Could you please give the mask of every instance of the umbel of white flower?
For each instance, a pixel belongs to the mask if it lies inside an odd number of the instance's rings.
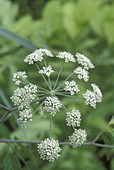
[[[72,62],[76,62],[76,61],[73,55],[67,52],[59,52],[59,53],[56,57],[63,59],[65,59],[65,61],[67,64],[70,60]]]
[[[46,139],[39,144],[38,145],[38,151],[40,155],[40,158],[44,160],[49,160],[50,162],[54,162],[54,160],[59,158],[60,156],[60,154],[59,154],[62,149],[59,147],[58,139],[56,142],[53,138],[50,139],[48,138]]]
[[[85,79],[83,80],[87,82],[89,78],[89,75],[88,74],[90,73],[81,67],[77,67],[74,71],[75,74],[76,72],[78,79],[82,80],[80,79]]]
[[[51,75],[56,70],[53,70],[51,65],[48,64],[48,57],[52,58],[54,56],[50,50],[44,49],[37,49],[32,53],[26,56],[25,61],[28,65],[34,64],[37,70],[36,70],[45,81],[47,87],[40,87],[38,84],[36,85],[30,83],[22,87],[23,83],[25,84],[27,76],[25,71],[21,71],[14,74],[12,79],[15,83],[15,85],[20,85],[21,82],[21,88],[18,87],[14,92],[13,96],[11,98],[13,103],[18,107],[19,113],[19,117],[18,119],[21,123],[23,127],[26,127],[27,120],[30,119],[32,122],[32,115],[31,110],[29,106],[31,103],[35,103],[37,101],[42,101],[38,108],[42,106],[44,110],[50,114],[50,124],[53,116],[63,108],[66,114],[66,118],[67,126],[72,126],[73,128],[80,127],[81,119],[81,115],[80,111],[73,108],[71,112],[67,111],[67,109],[61,102],[59,97],[78,97],[74,94],[82,95],[85,100],[85,105],[90,105],[96,109],[96,103],[102,102],[102,94],[98,86],[94,84],[91,84],[93,90],[88,90],[84,93],[81,93],[78,84],[78,80],[77,82],[73,79],[69,81],[71,79],[72,75],[76,76],[80,80],[84,80],[86,83],[89,79],[89,74],[88,70],[94,68],[94,66],[90,60],[85,56],[77,52],[75,56],[68,52],[59,52],[55,57],[55,62],[58,58],[63,59],[64,63],[61,67],[55,82],[54,87],[52,85],[51,79]],[[38,145],[38,149],[41,159],[48,160],[52,162],[60,157],[60,153],[61,149],[59,146],[59,142],[50,137],[46,139],[39,144]],[[82,145],[86,141],[87,135],[85,130],[78,129],[74,129],[74,133],[69,137],[70,143],[73,147],[77,147]],[[64,65],[65,64],[71,62],[74,64],[75,68],[69,76],[61,83],[59,83],[59,78]],[[51,123],[50,128],[51,130]]]
[[[31,84],[26,85],[22,88],[20,88],[18,87],[14,92],[13,96],[11,97],[12,101],[14,104],[14,105],[18,106],[19,114],[20,118],[19,116],[19,121],[21,122],[23,127],[27,127],[26,126],[27,119],[30,119],[32,122],[32,118],[31,109],[29,109],[29,106],[31,102],[35,99],[37,95],[36,96],[37,90],[37,86],[30,83]]]
[[[77,129],[76,128],[74,132],[70,137],[69,135],[70,144],[75,148],[82,145],[86,140],[87,135],[85,130]]]
[[[90,104],[93,108],[96,108],[96,104],[98,101],[98,103],[102,102],[102,94],[98,86],[94,84],[91,84],[91,85],[93,89],[93,91],[87,90],[84,94],[83,92],[83,96],[86,100],[85,99],[85,104],[88,105]]]
[[[91,69],[95,67],[94,66],[91,62],[90,59],[83,55],[79,53],[75,53],[77,54],[75,55],[77,59],[77,62],[83,66],[84,68],[84,69],[88,70],[90,67]]]
[[[50,53],[52,52],[46,49],[38,49],[40,50],[36,50],[32,53],[27,56],[24,61],[29,64],[34,64],[34,62],[41,61],[43,60],[43,56],[45,55],[50,57],[54,57],[52,53]]]
[[[71,95],[75,95],[74,94],[79,92],[80,90],[78,86],[74,80],[73,81],[69,81],[71,82],[67,81],[65,82],[65,86],[66,85],[64,89],[65,91],[69,91]]]
[[[77,111],[74,107],[71,112],[67,112],[66,115],[66,117],[67,125],[70,126],[76,127],[77,125],[79,128],[81,120],[81,115],[78,109]]]
[[[59,113],[61,106],[62,108],[62,105],[59,99],[55,96],[49,96],[51,97],[46,97],[45,102],[44,100],[44,105],[43,109],[47,111],[48,112],[49,112],[54,116],[58,111]]]
[[[13,74],[13,79],[12,79],[15,83],[15,85],[19,85],[21,83],[21,79],[26,79],[27,77],[26,72],[24,70],[23,72],[21,71]]]
[[[55,71],[51,69],[53,68],[49,65],[48,67],[42,67],[44,68],[39,71],[40,74],[44,74],[49,77],[51,74],[52,73]]]

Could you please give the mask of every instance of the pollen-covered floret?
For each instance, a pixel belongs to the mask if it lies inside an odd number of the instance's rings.
[[[66,119],[68,127],[69,126],[74,126],[72,127],[79,126],[80,126],[81,119],[81,115],[78,109],[77,111],[74,107],[71,112],[67,112],[66,115],[67,115]]]
[[[44,106],[43,109],[47,111],[48,112],[49,112],[54,116],[56,113],[57,112],[61,111],[59,110],[62,106],[61,102],[60,101],[56,96],[52,96],[52,98],[50,95],[48,98],[47,96],[44,102]]]
[[[65,59],[65,61],[67,64],[70,60],[72,62],[76,62],[76,61],[73,55],[67,52],[59,52],[59,53],[56,57],[63,59]]]
[[[27,78],[26,73],[24,70],[23,72],[21,71],[13,74],[13,79],[12,79],[15,83],[15,85],[19,85],[21,83],[21,79],[26,79]]]
[[[40,74],[44,74],[49,77],[51,74],[52,73],[55,71],[51,69],[53,68],[49,65],[48,67],[42,67],[44,68],[39,71]]]
[[[91,84],[92,87],[96,98],[96,102],[100,102],[98,103],[102,102],[102,95],[101,91],[97,85],[93,84]]]
[[[78,86],[74,80],[70,81],[71,82],[67,81],[66,80],[65,85],[66,85],[64,89],[65,91],[69,91],[71,95],[75,95],[74,94],[79,92],[80,90]]]
[[[83,55],[84,54],[76,53],[76,55],[75,55],[77,59],[77,62],[83,66],[85,67],[83,68],[88,70],[90,67],[91,69],[95,67],[94,66],[90,60],[90,59]]]
[[[19,87],[14,91],[14,95],[11,97],[12,101],[14,104],[14,105],[18,106],[19,114],[20,118],[19,119],[22,124],[25,124],[27,119],[31,119],[32,117],[32,115],[30,113],[31,110],[29,108],[30,103],[36,98],[37,88],[37,86],[30,83],[31,84],[26,85],[22,88],[19,88]]]
[[[81,67],[77,67],[74,71],[74,73],[76,73],[78,78],[81,80],[81,79],[85,79],[83,80],[87,82],[89,78],[88,73],[89,75],[88,71],[87,71]]]
[[[43,60],[43,56],[46,55],[50,57],[54,57],[52,53],[50,53],[52,52],[46,49],[39,49],[37,50],[36,50],[32,53],[27,56],[24,61],[29,64],[34,64],[34,62],[41,61]]]
[[[87,90],[84,94],[83,92],[83,96],[86,100],[85,99],[85,104],[88,105],[90,104],[93,108],[96,108],[96,101],[97,103],[95,93],[89,90]]]
[[[75,148],[82,145],[86,140],[87,135],[85,130],[77,129],[76,128],[74,132],[70,137],[69,135],[70,144]]]
[[[54,160],[59,158],[61,155],[59,154],[62,149],[59,147],[58,139],[56,142],[52,137],[51,140],[48,138],[46,139],[39,144],[38,145],[38,151],[40,155],[40,158],[44,160],[47,160],[51,162],[54,162]]]

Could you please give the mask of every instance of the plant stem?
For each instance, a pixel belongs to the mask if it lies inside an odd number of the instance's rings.
[[[109,125],[109,122],[104,129],[100,131],[93,141],[92,140],[91,144],[94,144],[99,138],[102,134],[103,132],[104,134],[104,132]]]
[[[41,74],[48,87],[50,89],[51,91],[51,89],[44,75],[42,74]],[[39,66],[35,63],[36,66],[39,71],[40,71],[40,70]]]
[[[57,84],[61,73],[63,69],[64,63],[65,63],[64,61],[59,72],[57,78],[53,89],[55,89],[55,88]]]
[[[49,138],[51,139],[52,125],[52,112],[50,115],[50,125]]]
[[[73,72],[60,84],[55,90],[55,91],[61,88],[61,87],[65,82],[66,81],[75,73]]]
[[[0,107],[6,110],[10,110],[10,112],[8,111],[0,120],[0,125],[3,121],[4,123],[4,121],[9,114],[14,111],[18,110],[18,107],[16,107],[9,109],[10,108],[6,107],[5,106],[0,104]],[[41,99],[46,98],[44,97],[46,96],[42,97],[31,102],[30,105],[37,102],[38,101],[43,100]]]
[[[0,143],[23,143],[34,144],[38,144],[42,141],[34,141],[26,140],[28,141],[22,140],[18,140],[4,139],[0,139]],[[82,144],[82,146],[94,146],[103,147],[110,148],[114,148],[114,146],[112,145],[108,145],[97,143],[91,144],[91,142],[86,143]],[[70,145],[70,143],[68,142],[59,142],[60,145]]]
[[[80,99],[85,99],[81,97],[79,97],[68,95],[66,93],[66,95],[62,93],[56,93],[56,95],[58,95],[62,96],[75,98]]]

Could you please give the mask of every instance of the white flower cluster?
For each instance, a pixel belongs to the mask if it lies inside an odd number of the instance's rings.
[[[13,74],[13,79],[12,79],[15,83],[15,85],[19,85],[21,83],[21,79],[26,79],[27,78],[26,73],[24,70],[23,72],[21,71]]]
[[[30,103],[36,98],[37,86],[30,83],[31,84],[26,85],[22,88],[19,88],[19,87],[14,91],[14,95],[11,97],[12,101],[14,104],[14,105],[18,106],[19,114],[20,117],[19,120],[22,124],[23,127],[27,127],[26,126],[27,119],[31,119],[32,122],[32,114],[30,114],[31,110],[29,108]]]
[[[54,160],[59,158],[61,155],[59,154],[62,149],[59,147],[58,139],[56,142],[52,137],[51,140],[48,138],[46,139],[39,144],[38,145],[38,149],[40,156],[41,159],[45,160],[49,160],[50,162],[54,162]]]
[[[24,61],[29,64],[34,64],[34,62],[41,61],[43,60],[43,56],[46,55],[50,57],[54,57],[52,53],[50,53],[52,52],[46,49],[39,49],[37,50],[36,50],[32,53],[27,56]]]
[[[73,55],[67,52],[59,52],[59,53],[56,57],[63,59],[65,59],[65,61],[67,64],[70,60],[72,62],[76,62],[76,61]]]
[[[55,71],[51,69],[53,68],[49,65],[48,67],[42,67],[44,68],[39,71],[40,74],[44,74],[49,77],[51,74],[52,73]]]
[[[79,130],[75,129],[74,133],[70,136],[69,135],[69,139],[71,143],[70,144],[75,148],[82,145],[86,140],[87,135],[85,130],[77,129]]]
[[[61,111],[59,110],[62,106],[61,102],[59,100],[56,96],[52,96],[52,98],[50,95],[48,98],[47,96],[44,102],[44,106],[43,109],[47,111],[48,112],[49,112],[54,116],[56,113],[57,112]]]
[[[102,102],[102,95],[101,91],[97,85],[93,84],[91,84],[92,87],[96,98],[96,102],[100,102],[98,103]]]
[[[72,127],[79,126],[80,126],[81,119],[81,115],[78,109],[77,111],[74,107],[71,112],[67,112],[66,115],[67,115],[66,119],[68,127],[69,126],[74,126]]]
[[[81,67],[77,67],[74,71],[74,73],[75,73],[79,76],[77,76],[80,80],[83,79],[85,79],[83,80],[87,82],[89,78],[88,74],[90,73]]]
[[[91,84],[91,85],[93,88],[93,92],[89,90],[85,91],[87,92],[83,94],[83,97],[86,99],[85,104],[88,105],[90,104],[93,108],[96,108],[96,103],[99,102],[99,103],[102,102],[102,94],[99,88],[97,88],[99,87],[94,84]]]
[[[67,81],[66,80],[65,85],[66,85],[64,89],[65,91],[69,91],[71,95],[74,95],[76,91],[77,94],[80,90],[78,86],[75,81],[69,81],[71,82]]]
[[[77,62],[83,66],[84,66],[84,69],[88,70],[90,67],[91,69],[95,67],[94,66],[91,62],[90,59],[89,59],[85,56],[79,53],[75,53],[77,54],[75,55],[77,59]]]

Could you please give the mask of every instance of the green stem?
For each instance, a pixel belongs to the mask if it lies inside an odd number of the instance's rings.
[[[32,141],[26,140],[28,141],[22,140],[18,140],[4,139],[0,139],[0,143],[22,143],[31,144],[29,143],[34,144],[38,144],[42,142],[40,141]],[[114,148],[114,146],[113,145],[109,145],[101,144],[97,143],[91,144],[91,142],[86,143],[82,144],[82,146],[95,146],[109,148]],[[59,142],[60,145],[70,145],[70,143],[68,142]]]
[[[7,112],[0,120],[0,124],[4,121],[9,114],[11,112]]]
[[[65,82],[66,81],[75,73],[73,71],[62,83],[54,90],[56,91],[61,88],[61,87]]]
[[[83,99],[85,98],[79,97],[68,95],[66,95],[62,93],[56,93],[56,95],[65,96],[66,97],[70,97],[78,99]]]
[[[44,75],[42,74],[41,74],[48,87],[50,90],[51,90],[49,85]],[[40,70],[39,66],[35,63],[36,66],[39,71],[40,71]]]
[[[48,81],[50,85],[51,91],[52,89],[52,85],[50,79],[50,77],[48,77]]]
[[[50,125],[49,136],[50,140],[51,138],[52,134],[51,136],[52,130],[52,112],[50,115]]]
[[[38,111],[41,106],[43,105],[44,101],[39,105],[39,107],[32,113],[34,114]]]
[[[104,129],[100,131],[93,141],[90,143],[94,144],[99,138],[102,134],[103,132],[104,134],[104,132],[107,128],[109,126],[109,122]]]
[[[59,79],[61,73],[63,69],[64,63],[65,63],[64,61],[59,72],[57,78],[53,89],[55,89]]]
[[[4,121],[11,112],[18,110],[18,107],[12,108],[10,109],[0,104],[0,108],[1,107],[6,110],[11,110],[7,112],[0,120],[0,124],[4,122]],[[30,105],[39,101],[43,99],[44,98],[46,98],[44,97],[46,96],[42,97],[39,99],[37,99],[31,102]]]

